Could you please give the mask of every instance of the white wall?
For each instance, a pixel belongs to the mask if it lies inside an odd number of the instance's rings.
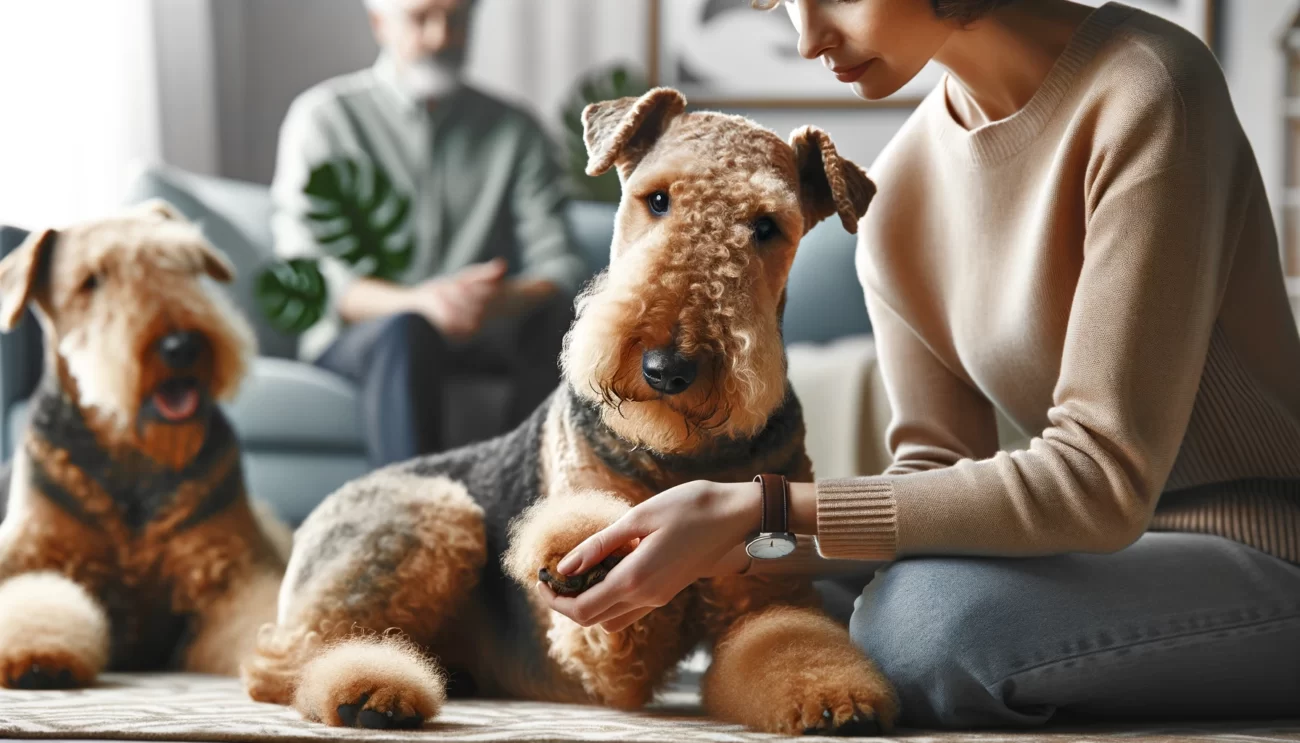
[[[291,101],[299,92],[326,78],[360,69],[372,63],[377,53],[361,0],[211,0],[219,101],[220,173],[232,177],[267,183],[272,175],[279,125]]]
[[[218,172],[220,168],[219,121],[216,89],[215,42],[210,17],[210,0],[152,0],[153,32],[156,51],[162,160],[188,170],[205,173]]]
[[[360,0],[206,0],[212,2],[219,108],[220,171],[226,175],[264,182],[271,178],[278,125],[294,95],[314,82],[371,64],[376,53]],[[559,105],[580,72],[618,60],[643,67],[647,56],[646,0],[481,0],[470,74],[484,87],[528,105],[548,122],[556,125]],[[1219,0],[1222,23],[1218,45],[1239,114],[1254,147],[1275,205],[1280,205],[1282,146],[1279,103],[1282,89],[1282,65],[1278,40],[1287,18],[1300,0]],[[783,134],[810,122],[826,128],[846,155],[865,165],[871,162],[908,115],[906,110],[766,110],[741,112]]]

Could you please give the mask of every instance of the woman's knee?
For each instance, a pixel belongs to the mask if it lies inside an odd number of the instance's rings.
[[[999,605],[1012,599],[1002,594],[1006,583],[997,579],[996,571],[980,561],[957,559],[921,559],[898,562],[880,571],[856,603],[851,625],[855,640],[876,645],[887,643],[891,652],[907,656],[946,658],[954,646],[982,639],[978,635],[989,630],[986,619],[1002,613]]]
[[[1005,707],[988,691],[995,685],[1005,660],[1013,656],[1017,621],[1023,623],[1028,613],[1017,599],[1013,585],[992,561],[957,559],[922,559],[899,562],[878,573],[856,602],[849,628],[854,641],[895,685],[908,723],[941,726],[1006,723]]]

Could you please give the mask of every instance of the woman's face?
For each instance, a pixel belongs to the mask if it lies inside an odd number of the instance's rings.
[[[896,92],[916,75],[934,56],[955,29],[952,25],[936,18],[929,0],[784,0],[785,8],[800,36],[799,53],[807,59],[821,58],[828,69],[842,82],[852,85],[856,95],[869,100],[882,99]]]

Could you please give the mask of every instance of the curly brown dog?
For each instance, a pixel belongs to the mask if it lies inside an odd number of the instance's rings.
[[[450,683],[490,695],[636,708],[646,703],[686,652],[702,641],[712,644],[713,658],[702,696],[710,714],[765,731],[869,733],[890,725],[897,712],[891,689],[838,625],[822,613],[809,579],[750,575],[701,581],[630,628],[613,634],[581,626],[542,608],[533,587],[570,549],[636,504],[677,483],[703,478],[737,482],[767,471],[806,481],[812,477],[799,404],[787,383],[780,326],[787,275],[802,235],[831,214],[853,231],[875,191],[859,167],[841,158],[822,131],[797,131],[789,143],[744,119],[715,113],[684,113],[685,100],[674,90],[657,89],[644,96],[594,104],[584,114],[591,174],[616,166],[624,184],[609,268],[584,293],[562,357],[567,383],[518,430],[493,441],[387,468],[340,489],[301,527],[280,598],[278,626],[267,629],[244,678],[254,699],[294,705],[305,717],[333,725],[410,728],[437,714]]]
[[[287,530],[255,515],[245,494],[238,443],[214,400],[232,394],[243,374],[253,334],[220,296],[200,284],[201,275],[230,282],[233,268],[205,242],[198,230],[162,202],[151,202],[115,218],[34,234],[0,264],[0,328],[10,330],[30,304],[44,329],[47,366],[31,405],[26,434],[3,483],[8,510],[0,527],[0,686],[30,689],[84,687],[104,669],[180,669],[231,675],[255,644],[257,626],[271,619],[287,546]]]

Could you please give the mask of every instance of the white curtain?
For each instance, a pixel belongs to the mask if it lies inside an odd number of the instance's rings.
[[[104,213],[121,203],[133,163],[160,158],[161,148],[151,0],[5,0],[0,3],[0,223],[32,228],[58,226]]]
[[[648,52],[646,45],[649,7],[646,0],[479,0],[469,70],[475,83],[515,100],[526,102],[549,125],[558,126],[559,109],[581,76],[595,69],[623,63],[643,73]]]

